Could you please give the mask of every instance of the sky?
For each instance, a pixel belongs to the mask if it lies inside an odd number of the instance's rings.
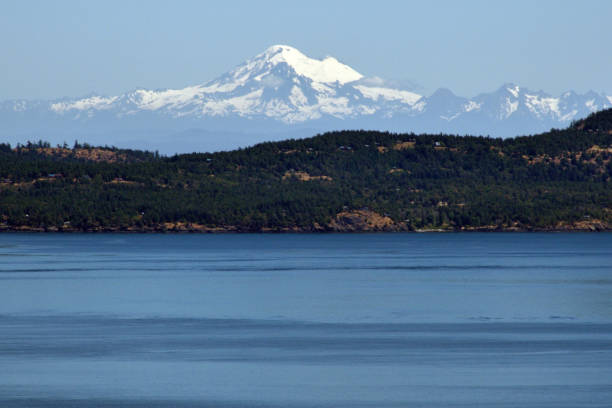
[[[291,45],[311,57],[320,58],[331,55],[367,76],[377,76],[402,83],[416,83],[421,94],[429,94],[439,87],[445,87],[460,95],[469,97],[494,90],[507,82],[557,95],[569,89],[585,92],[591,89],[612,95],[612,28],[612,1],[410,1],[247,1],[78,1],[21,1],[3,2],[0,11],[0,99],[50,99],[81,96],[93,93],[115,95],[137,88],[176,88],[207,82],[275,44]]]

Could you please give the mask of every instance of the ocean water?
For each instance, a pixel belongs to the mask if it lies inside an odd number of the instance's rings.
[[[6,234],[0,234],[0,407],[506,407],[612,407],[612,234],[604,233],[529,233],[264,235],[50,234]]]

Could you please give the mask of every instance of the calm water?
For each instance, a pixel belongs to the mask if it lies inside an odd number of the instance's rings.
[[[154,235],[0,234],[0,407],[546,407],[612,407],[612,234],[398,234],[330,235]]]

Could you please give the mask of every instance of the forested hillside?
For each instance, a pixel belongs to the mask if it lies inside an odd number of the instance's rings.
[[[394,134],[370,131],[346,131],[329,133],[306,139],[260,144],[249,148],[220,153],[199,153],[162,157],[154,153],[79,145],[54,147],[42,142],[13,147],[0,144],[0,230],[69,231],[360,231],[383,230],[599,230],[612,228],[612,109],[591,116],[563,130],[554,130],[540,135],[507,139],[445,135]]]

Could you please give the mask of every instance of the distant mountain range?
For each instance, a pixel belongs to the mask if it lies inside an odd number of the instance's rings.
[[[536,133],[553,128],[560,128],[593,112],[612,107],[612,97],[592,91],[582,94],[570,91],[555,97],[540,91],[532,91],[511,83],[505,84],[495,91],[468,98],[457,96],[447,89],[439,89],[429,96],[391,86],[384,79],[366,77],[331,56],[321,60],[309,58],[293,47],[277,44],[214,80],[182,89],[151,90],[137,89],[118,96],[89,95],[83,98],[67,98],[50,101],[10,100],[0,102],[0,138],[13,143],[34,139],[44,139],[55,143],[77,139],[97,144],[113,144],[118,146],[159,149],[165,152],[228,149],[263,141],[308,136],[320,132],[337,129],[361,128],[405,132],[440,132],[460,134],[479,134],[503,137]]]

